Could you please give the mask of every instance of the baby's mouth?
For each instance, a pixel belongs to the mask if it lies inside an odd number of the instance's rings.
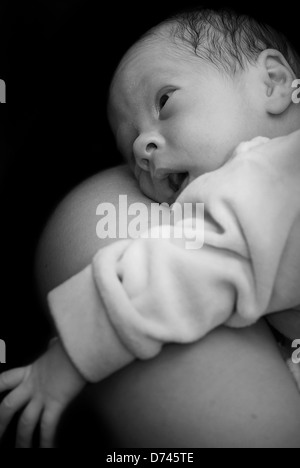
[[[186,171],[185,173],[177,173],[169,174],[168,179],[169,185],[172,190],[176,193],[180,191],[183,191],[186,186],[188,185],[189,175]]]

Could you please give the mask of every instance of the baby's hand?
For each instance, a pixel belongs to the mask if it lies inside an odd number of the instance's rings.
[[[85,381],[73,365],[60,343],[56,341],[37,361],[27,367],[11,370],[0,375],[0,392],[11,391],[0,404],[0,440],[15,413],[24,408],[18,424],[16,445],[20,448],[27,448],[31,446],[33,433],[37,425],[40,424],[40,444],[42,448],[53,448],[55,434],[61,415],[67,406],[85,386]]]

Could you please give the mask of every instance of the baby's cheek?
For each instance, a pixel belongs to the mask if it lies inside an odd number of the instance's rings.
[[[186,162],[191,162],[192,159],[199,158],[199,149],[201,146],[199,135],[191,130],[193,129],[186,127],[188,126],[184,123],[176,128],[174,128],[172,132],[170,132],[168,153],[170,158],[174,163],[176,168],[180,164]]]
[[[167,139],[173,144],[180,145],[188,145],[191,141],[195,140],[195,137],[199,138],[199,132],[193,121],[187,115],[185,119],[184,116],[179,118],[171,118],[167,124],[166,129],[165,127]]]

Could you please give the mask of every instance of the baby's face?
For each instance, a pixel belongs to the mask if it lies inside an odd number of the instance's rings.
[[[228,160],[236,146],[242,141],[248,140],[263,132],[263,117],[258,113],[256,100],[249,99],[249,83],[242,75],[237,78],[225,77],[217,70],[199,58],[176,46],[167,40],[154,40],[132,48],[126,55],[119,67],[112,84],[109,105],[109,119],[120,150],[130,164],[139,182],[142,191],[155,201],[172,203],[184,188],[198,176],[217,169]]]

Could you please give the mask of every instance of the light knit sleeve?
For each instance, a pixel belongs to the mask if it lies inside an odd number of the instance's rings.
[[[300,186],[300,140],[299,131],[286,137],[272,140],[248,152],[241,151],[227,164],[217,171],[200,177],[190,184],[177,200],[179,204],[205,202],[205,241],[202,249],[188,250],[185,236],[179,241],[173,237],[175,227],[171,229],[170,239],[145,239],[118,242],[100,250],[93,260],[92,266],[52,292],[49,297],[50,308],[65,346],[74,362],[88,380],[98,381],[136,358],[147,359],[158,354],[165,342],[189,343],[197,340],[222,323],[236,327],[249,325],[265,314],[293,307],[300,304],[300,238],[299,234]]]

